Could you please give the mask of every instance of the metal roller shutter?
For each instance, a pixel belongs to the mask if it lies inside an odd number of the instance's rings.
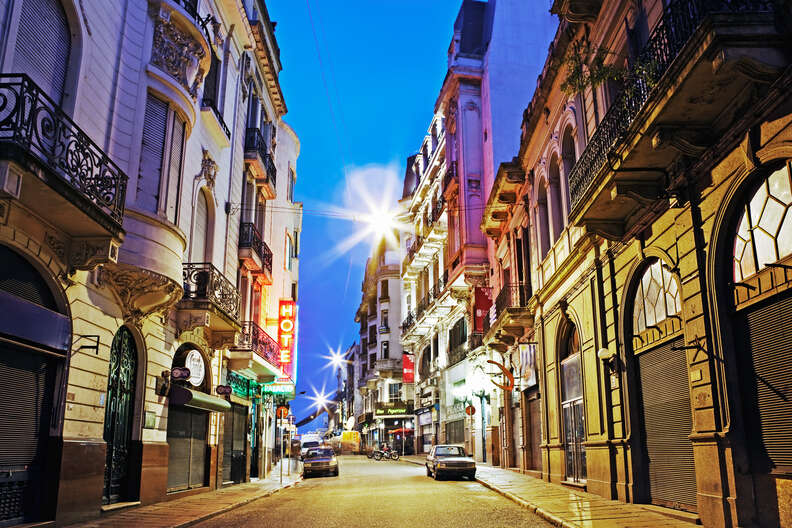
[[[222,473],[224,482],[230,482],[232,479],[232,466],[233,444],[233,429],[234,415],[233,410],[228,412],[224,413],[224,425],[223,448],[223,464]]]
[[[1,345],[0,346],[0,432],[0,526],[8,523],[38,520],[42,492],[41,485],[44,478],[47,441],[52,410],[55,361],[44,356]]]
[[[159,99],[151,94],[148,94],[145,109],[140,162],[137,185],[136,205],[146,211],[154,213],[158,211],[160,192],[160,184],[162,173],[168,112],[168,104]]]
[[[24,73],[30,76],[35,83],[60,106],[62,100],[70,53],[71,35],[66,15],[59,0],[24,0],[21,5],[17,36],[15,44],[13,65],[11,71],[15,73]]]
[[[207,443],[206,441],[208,429],[208,418],[207,413],[196,411],[190,411],[191,421],[190,467],[189,476],[189,487],[192,488],[200,487],[205,485],[206,449]]]
[[[792,312],[792,295],[771,304],[758,307],[745,314],[746,340],[747,349],[743,355],[744,365],[742,370],[745,406],[750,431],[759,431],[753,435],[754,457],[767,471],[780,466],[792,467],[792,366],[792,328],[789,323]]]
[[[696,492],[696,478],[692,443],[688,437],[692,431],[692,420],[685,350],[671,350],[684,344],[683,339],[679,338],[637,356],[642,401],[643,437],[647,459],[650,499],[652,503],[675,508],[695,511],[697,503]]]
[[[188,477],[189,473],[191,413],[185,408],[169,405],[167,437],[169,448],[168,473],[168,490],[173,491],[187,489],[189,484]]]

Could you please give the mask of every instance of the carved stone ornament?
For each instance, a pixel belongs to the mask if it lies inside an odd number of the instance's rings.
[[[203,310],[176,310],[176,325],[178,333],[178,337],[181,339],[182,334],[193,331],[199,328],[206,328],[210,325],[211,319],[211,314]]]
[[[61,261],[65,261],[66,251],[66,244],[55,235],[54,235],[46,231],[44,238],[46,244]]]
[[[182,286],[164,275],[148,270],[132,266],[112,264],[104,267],[102,279],[114,292],[119,300],[125,322],[140,327],[144,318],[154,313],[164,313],[182,298],[183,291]]]
[[[208,187],[214,192],[214,188],[217,174],[217,164],[212,158],[208,150],[206,149],[202,149],[203,153],[203,158],[201,164],[201,170],[197,178],[205,180]]]
[[[0,224],[5,225],[8,219],[10,208],[10,202],[7,200],[0,200]]]
[[[152,49],[151,63],[174,77],[191,96],[196,99],[199,86],[203,78],[204,72],[200,65],[201,61],[205,56],[206,52],[202,45],[187,32],[181,29],[174,24],[169,14],[161,11],[160,16],[156,17]]]
[[[71,241],[69,252],[69,267],[71,271],[78,270],[84,270],[89,271],[95,268],[99,265],[117,260],[118,248],[118,244],[110,238],[78,238]]]
[[[236,346],[239,344],[239,333],[234,331],[214,331],[211,333],[210,344],[211,348],[217,350],[221,350]]]
[[[449,133],[454,134],[456,131],[457,104],[456,98],[451,98],[448,103],[448,109],[446,119],[446,127]]]

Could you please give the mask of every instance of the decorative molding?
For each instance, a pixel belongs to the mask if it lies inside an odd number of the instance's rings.
[[[184,333],[191,332],[199,328],[206,328],[210,325],[211,319],[211,315],[209,312],[202,310],[178,310],[176,313],[176,321],[177,337],[181,338]]]
[[[0,225],[5,225],[8,220],[10,208],[10,200],[0,200]]]
[[[66,244],[55,235],[45,231],[44,239],[45,243],[62,262],[65,262],[66,252]]]
[[[181,29],[171,21],[170,12],[160,9],[159,16],[155,17],[155,23],[151,59],[151,63],[174,77],[184,89],[188,91],[195,101],[198,89],[203,79],[204,71],[200,64],[206,55],[204,47],[187,32]]]
[[[451,134],[456,134],[457,103],[457,99],[453,97],[449,100],[448,107],[448,114],[446,120],[446,127],[447,131]]]
[[[239,333],[235,331],[213,331],[210,336],[209,343],[212,349],[218,350],[225,349],[239,345]]]
[[[74,239],[70,245],[69,258],[69,266],[71,271],[78,270],[84,270],[89,271],[97,267],[98,265],[117,261],[118,246],[116,242],[109,238],[88,238],[86,239]]]
[[[131,266],[109,265],[103,267],[102,279],[113,291],[119,300],[125,322],[134,326],[141,327],[144,318],[154,313],[164,313],[181,299],[183,292],[182,286],[164,275],[148,270]]]
[[[202,148],[203,156],[201,164],[201,169],[196,179],[201,179],[205,180],[207,186],[214,192],[217,173],[217,164],[213,159],[207,149]]]

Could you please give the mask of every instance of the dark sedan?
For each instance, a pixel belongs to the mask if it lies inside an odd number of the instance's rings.
[[[465,476],[472,480],[475,480],[476,467],[474,459],[466,454],[464,448],[454,445],[435,445],[430,451],[426,458],[426,466],[427,476],[433,476],[435,480],[439,480],[442,476],[451,476],[460,477]]]
[[[328,447],[319,447],[317,448],[310,448],[305,455],[303,466],[303,475],[306,479],[310,476],[320,474],[338,476],[339,474],[338,461],[332,448]]]

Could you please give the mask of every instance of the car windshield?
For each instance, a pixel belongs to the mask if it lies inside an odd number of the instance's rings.
[[[319,442],[315,441],[307,441],[309,442],[305,442],[302,444],[303,448],[312,448],[317,447],[319,446]]]
[[[465,456],[464,448],[453,446],[444,446],[442,447],[437,447],[435,451],[435,456],[439,457],[450,456]]]
[[[332,457],[334,453],[332,449],[326,448],[314,448],[316,449],[311,449],[306,453],[306,458]]]

